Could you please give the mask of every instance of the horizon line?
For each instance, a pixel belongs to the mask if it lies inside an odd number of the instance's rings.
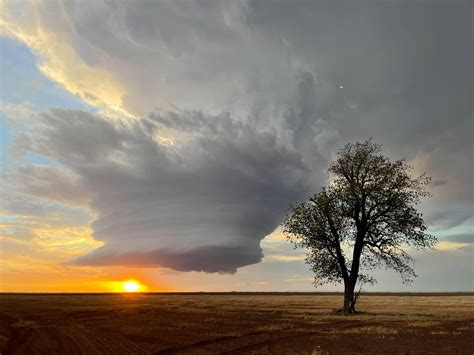
[[[1,291],[0,296],[7,295],[234,295],[238,294],[243,295],[320,295],[324,296],[337,295],[341,295],[345,292],[333,291],[169,291],[135,292],[69,292],[65,291],[57,292],[35,292]],[[474,291],[410,291],[406,292],[392,291],[366,291],[368,292],[360,292],[365,295],[405,295],[412,296],[421,295],[419,296],[435,295],[439,296],[446,295],[474,295]]]

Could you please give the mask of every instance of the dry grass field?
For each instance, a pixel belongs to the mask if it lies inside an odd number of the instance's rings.
[[[366,294],[361,296],[359,307],[361,313],[351,316],[343,316],[331,311],[341,305],[342,295],[326,294],[121,294],[95,295],[25,295],[3,294],[0,298],[0,354],[122,354],[183,353],[192,354],[221,353],[278,354],[414,353],[434,353],[471,354],[474,350],[474,294],[421,295],[407,294]]]

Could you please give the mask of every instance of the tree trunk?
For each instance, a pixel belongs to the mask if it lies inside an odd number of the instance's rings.
[[[355,284],[349,282],[345,284],[344,298],[343,313],[346,314],[350,314],[355,313],[355,296],[354,294]]]
[[[344,314],[350,314],[355,313],[355,308],[356,298],[354,292],[355,287],[357,283],[359,273],[360,259],[362,253],[363,245],[363,241],[365,236],[366,230],[359,226],[356,228],[358,229],[356,242],[354,246],[353,255],[353,259],[349,278],[344,282],[345,287],[344,298],[344,306],[343,310]]]

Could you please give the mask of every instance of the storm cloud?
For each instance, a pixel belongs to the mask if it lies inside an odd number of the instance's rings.
[[[36,45],[45,73],[68,88],[76,78],[82,86],[74,86],[75,93],[97,107],[118,106],[136,118],[122,119],[105,109],[100,113],[54,109],[39,115],[40,129],[31,137],[32,147],[25,148],[59,162],[57,167],[26,166],[17,172],[24,193],[76,205],[86,205],[95,217],[91,223],[94,238],[106,242],[103,247],[74,261],[78,264],[160,266],[182,271],[233,272],[238,268],[261,261],[260,241],[278,226],[289,204],[304,198],[325,183],[327,164],[337,149],[346,142],[373,137],[393,159],[406,156],[417,172],[425,171],[440,183],[432,184],[433,200],[422,205],[431,228],[452,239],[461,234],[473,221],[472,96],[472,5],[469,1],[391,2],[238,1],[82,2],[69,1],[37,3],[35,11],[16,11],[8,21],[24,24],[24,32],[34,37],[37,31],[31,23],[41,24],[44,33],[52,33],[50,46],[67,42],[67,50],[50,53]],[[106,81],[86,74],[107,72]],[[60,74],[50,66],[59,61],[64,64]],[[74,71],[79,61],[87,69]],[[28,22],[32,12],[40,20]]]
[[[172,147],[157,142],[160,129],[170,118],[153,115],[136,122],[119,122],[82,111],[55,109],[41,116],[43,127],[36,138],[38,150],[68,167],[79,188],[86,189],[80,199],[87,198],[89,208],[96,217],[91,224],[94,238],[106,243],[104,247],[77,260],[78,264],[107,265],[162,266],[180,270],[192,270],[214,272],[235,272],[237,267],[259,262],[262,256],[259,242],[277,227],[289,203],[309,193],[308,170],[297,151],[279,141],[278,137],[269,132],[258,132],[246,124],[235,122],[227,115],[215,117],[192,112],[184,113],[182,118],[172,114],[173,128],[192,132],[192,136],[176,142]],[[39,191],[50,198],[62,200],[61,191],[70,198],[69,189],[62,189],[53,179],[48,187],[46,182]]]

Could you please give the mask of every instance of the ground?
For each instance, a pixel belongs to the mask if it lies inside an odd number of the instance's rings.
[[[201,294],[170,294],[30,295],[0,294],[0,354],[121,354],[184,353],[193,354],[216,353],[283,354],[394,353],[433,353],[472,354],[474,350],[474,294],[366,294],[361,296],[358,306],[360,314],[345,316],[332,311],[342,304],[342,295],[338,294]]]

